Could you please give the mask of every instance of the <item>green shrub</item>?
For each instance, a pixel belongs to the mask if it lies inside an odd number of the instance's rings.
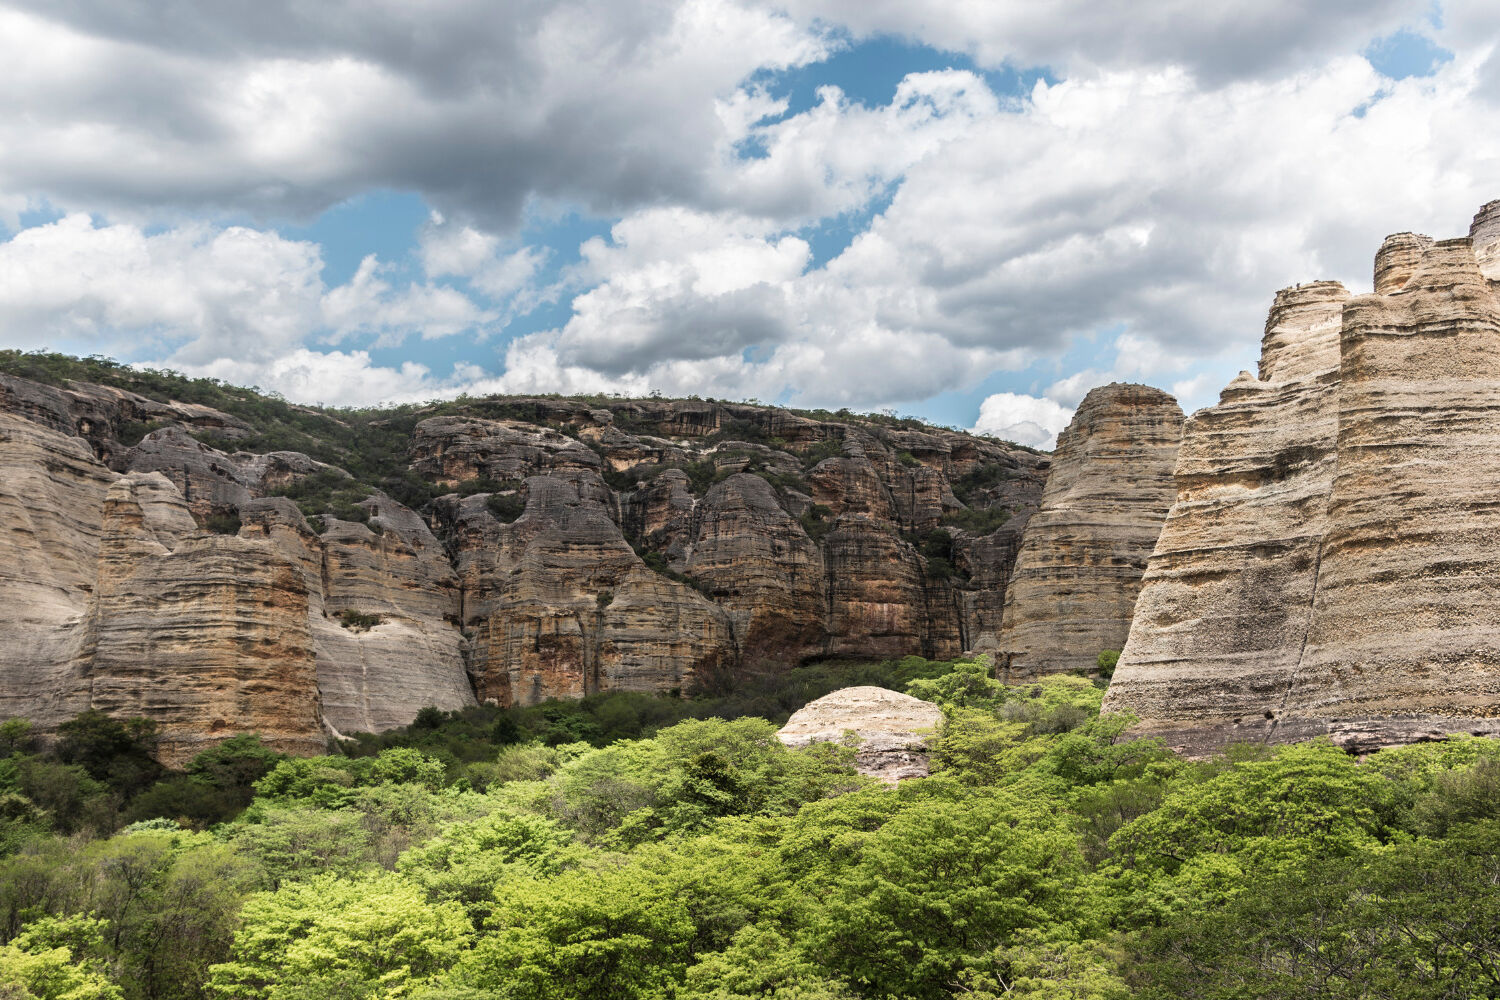
[[[834,526],[834,515],[832,509],[822,504],[811,503],[799,518],[799,522],[806,533],[814,542],[820,544]]]
[[[490,495],[486,500],[486,507],[493,516],[503,523],[512,523],[520,517],[524,512],[526,504],[525,499],[520,492],[504,493],[497,492]]]
[[[344,627],[352,631],[361,632],[366,631],[382,623],[382,619],[379,615],[366,613],[350,609],[337,612],[336,616]]]
[[[227,535],[237,535],[242,523],[238,513],[233,512],[213,513],[204,519],[204,527],[213,533]]]
[[[941,519],[941,524],[959,528],[979,536],[987,535],[997,530],[1008,522],[1011,515],[1008,508],[998,507],[989,508],[971,508],[945,513]]]

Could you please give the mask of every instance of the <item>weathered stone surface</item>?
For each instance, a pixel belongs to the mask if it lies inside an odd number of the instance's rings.
[[[1403,235],[1388,240],[1377,263],[1377,294],[1348,299],[1326,284],[1291,289],[1278,295],[1278,307],[1318,291],[1323,305],[1305,308],[1305,356],[1329,358],[1328,341],[1337,336],[1339,364],[1264,364],[1260,380],[1243,375],[1226,389],[1220,404],[1189,419],[1177,471],[1178,497],[1150,563],[1131,635],[1105,701],[1105,710],[1129,710],[1142,718],[1142,728],[1198,752],[1238,739],[1287,740],[1323,734],[1358,750],[1459,732],[1500,733],[1500,640],[1490,582],[1500,561],[1500,525],[1493,498],[1500,490],[1500,465],[1493,428],[1500,409],[1500,304],[1467,239],[1431,243]],[[1392,260],[1412,247],[1426,247],[1403,285]]]
[[[90,706],[115,715],[145,716],[160,723],[162,761],[179,765],[218,740],[239,732],[256,732],[276,750],[304,754],[320,752],[325,743],[319,715],[315,657],[308,621],[307,592],[297,565],[279,556],[268,542],[200,532],[177,489],[160,473],[130,474],[112,485],[105,500],[96,599],[90,622]]]
[[[1398,291],[1405,286],[1433,242],[1432,238],[1421,234],[1403,232],[1388,236],[1377,253],[1375,261],[1374,292],[1384,295]]]
[[[849,657],[891,658],[915,652],[920,654],[931,648],[926,612],[925,580],[919,556],[890,523],[857,514],[841,516],[824,542],[824,563],[828,574],[830,654]]]
[[[1176,471],[1177,495],[1145,574],[1128,640],[1105,699],[1112,710],[1130,710],[1179,743],[1201,744],[1263,738],[1301,657],[1309,622],[1322,539],[1327,529],[1327,505],[1337,463],[1338,389],[1337,370],[1302,361],[1288,346],[1297,343],[1308,358],[1327,358],[1338,341],[1338,320],[1348,293],[1328,282],[1278,292],[1267,326],[1261,379],[1244,372],[1223,391],[1219,405],[1196,412],[1186,423]],[[1300,339],[1287,327],[1286,316],[1300,316]]]
[[[1491,282],[1500,280],[1500,199],[1485,204],[1474,217],[1469,234],[1476,260],[1483,275]]]
[[[942,724],[942,714],[936,705],[904,694],[873,686],[842,688],[812,702],[793,714],[777,735],[787,746],[803,746],[819,742],[841,742],[851,738],[857,741],[856,771],[892,784],[908,778],[925,777],[929,774],[927,738]]]
[[[409,723],[421,708],[431,706],[449,710],[475,704],[465,667],[465,644],[459,629],[458,581],[442,547],[419,516],[387,497],[378,496],[364,503],[370,514],[369,525],[327,518],[322,536],[316,535],[289,499],[253,500],[241,509],[241,537],[271,537],[279,551],[298,564],[309,593],[309,620],[316,650],[318,683],[325,723],[336,733],[383,730]],[[342,616],[351,614],[378,618],[372,627],[346,624]]]
[[[97,461],[84,441],[15,414],[0,412],[0,603],[0,718],[24,714],[43,727],[54,725],[88,708],[87,663],[83,655],[84,630],[93,597],[104,496],[115,477]]]
[[[527,479],[526,511],[512,525],[497,522],[482,502],[464,501],[451,510],[465,595],[464,619],[474,633],[473,672],[478,698],[503,704],[530,704],[551,697],[573,697],[604,690],[667,690],[687,687],[697,675],[726,669],[733,657],[732,635],[727,613],[690,587],[649,570],[625,540],[604,502],[609,496],[594,473],[579,471]]]
[[[1373,729],[1384,741],[1405,742],[1415,733],[1500,729],[1500,595],[1492,588],[1500,560],[1500,432],[1500,303],[1480,272],[1468,238],[1435,242],[1403,288],[1386,296],[1361,296],[1346,304],[1343,317],[1338,460],[1306,649],[1278,717],[1324,720],[1336,738]]]
[[[770,484],[758,476],[740,473],[711,488],[695,510],[692,547],[683,567],[730,616],[740,659],[753,668],[764,661],[785,666],[824,650],[827,642],[825,572],[822,554],[800,524],[784,510]]]
[[[585,445],[553,429],[514,421],[489,420],[465,417],[434,417],[418,424],[412,447],[414,469],[438,482],[454,485],[466,480],[483,477],[499,480],[518,480],[553,469],[584,468],[599,469],[601,462],[599,456]]]
[[[1004,612],[997,647],[997,667],[1005,678],[1094,669],[1099,651],[1123,648],[1146,564],[1176,494],[1173,476],[1184,417],[1173,396],[1148,386],[1114,383],[1089,392],[1060,438],[1039,510],[1032,516],[1004,598]]]
[[[235,417],[206,406],[177,402],[161,402],[115,387],[72,381],[65,389],[5,375],[0,375],[0,410],[23,417],[65,434],[79,437],[87,441],[97,458],[117,468],[116,460],[128,449],[119,439],[130,429],[138,436],[140,429],[154,425],[179,424],[227,438],[243,437],[250,433],[250,428]]]
[[[159,472],[168,478],[183,496],[192,512],[200,521],[214,514],[236,510],[252,497],[251,481],[229,456],[198,441],[179,427],[173,426],[149,433],[123,456],[124,472]]]
[[[734,684],[744,673],[780,670],[816,656],[954,655],[998,608],[1023,523],[1040,498],[1047,458],[963,434],[707,401],[498,399],[475,402],[471,413],[420,420],[409,442],[410,470],[356,466],[404,496],[423,497],[411,474],[464,492],[501,487],[497,493],[444,497],[418,514],[340,471],[296,452],[226,452],[199,441],[199,432],[246,441],[260,432],[219,411],[78,382],[61,389],[0,376],[0,459],[9,473],[0,514],[12,527],[11,570],[0,570],[0,592],[14,600],[0,615],[26,646],[24,663],[1,652],[0,703],[49,727],[91,705],[156,718],[171,762],[240,731],[258,730],[283,748],[313,753],[329,735],[407,724],[421,707],[458,708],[484,698],[506,704],[619,689],[659,691]],[[983,536],[940,523],[966,506],[1002,506],[1012,517]],[[292,501],[271,494],[314,476],[298,503],[321,514],[310,522]],[[374,435],[381,455],[391,454],[391,423],[339,431]],[[353,488],[369,494],[359,521],[344,520]]]

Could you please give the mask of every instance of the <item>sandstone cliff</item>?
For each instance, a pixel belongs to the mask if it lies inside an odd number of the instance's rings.
[[[1473,239],[1436,241],[1404,232],[1388,239],[1376,258],[1374,294],[1352,297],[1334,282],[1305,285],[1279,293],[1267,324],[1259,378],[1242,372],[1214,406],[1188,420],[1176,473],[1177,497],[1150,562],[1127,644],[1104,707],[1135,712],[1144,729],[1199,751],[1234,740],[1294,740],[1322,733],[1360,749],[1460,732],[1500,733],[1500,640],[1492,582],[1500,557],[1500,530],[1493,498],[1500,490],[1500,460],[1494,428],[1500,409],[1500,301],[1484,270],[1491,266],[1495,204],[1476,217]]]
[[[1005,596],[1001,632],[991,648],[983,643],[975,648],[994,651],[999,671],[1007,679],[1095,668],[1101,650],[1120,650],[1127,639],[1141,577],[1176,493],[1172,477],[1183,426],[1182,412],[1171,395],[1147,386],[1116,383],[1092,390],[1080,404],[1069,427],[1059,437],[1052,470],[1038,511],[1032,516]]]
[[[44,730],[88,707],[157,719],[164,759],[179,763],[217,739],[252,730],[289,752],[315,753],[329,736],[408,724],[420,708],[522,703],[613,690],[663,691],[731,687],[746,673],[776,671],[817,656],[954,655],[998,628],[1005,583],[1048,471],[1045,455],[906,421],[702,401],[498,398],[366,414],[332,414],[268,400],[244,390],[106,367],[112,385],[56,378],[53,357],[49,384],[0,374],[0,512],[11,540],[0,566],[0,625],[13,640],[0,649],[0,713],[31,716]],[[225,407],[173,401],[176,388]]]

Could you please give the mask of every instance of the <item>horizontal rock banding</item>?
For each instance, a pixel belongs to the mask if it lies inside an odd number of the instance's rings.
[[[1051,474],[1038,511],[1032,516],[1005,596],[1004,615],[996,652],[997,666],[1006,678],[1095,669],[1100,651],[1121,649],[1127,636],[1142,574],[1175,494],[1172,475],[1182,431],[1182,413],[1173,396],[1148,386],[1115,383],[1091,391],[1079,406],[1069,427],[1060,435]]]
[[[706,401],[493,398],[370,423],[364,431],[310,410],[283,413],[306,441],[305,419],[327,419],[334,453],[421,509],[420,513],[340,469],[297,452],[224,450],[288,436],[205,406],[150,399],[124,389],[72,381],[61,388],[0,374],[0,522],[10,530],[0,566],[0,623],[14,642],[0,650],[0,713],[30,716],[44,732],[88,707],[158,720],[163,758],[176,763],[236,732],[258,732],[280,750],[318,753],[328,737],[408,724],[423,706],[456,709],[484,700],[507,705],[614,690],[659,691],[734,685],[744,674],[780,671],[814,656],[952,655],[998,622],[1001,595],[1028,515],[1036,507],[1048,464],[1045,456],[953,431]],[[372,469],[358,436],[400,464]],[[976,514],[960,528],[948,515]]]
[[[1500,520],[1494,497],[1500,494],[1500,303],[1467,238],[1436,242],[1408,233],[1388,238],[1376,261],[1376,294],[1351,298],[1327,282],[1280,292],[1264,342],[1261,379],[1243,375],[1226,389],[1220,403],[1188,420],[1176,475],[1178,495],[1148,568],[1130,636],[1104,707],[1136,713],[1144,727],[1192,750],[1206,750],[1237,739],[1292,740],[1325,733],[1357,749],[1465,732],[1500,733]],[[1302,317],[1291,331],[1277,320],[1295,311]]]

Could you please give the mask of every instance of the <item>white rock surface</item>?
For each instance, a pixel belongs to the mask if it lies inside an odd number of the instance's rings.
[[[876,686],[858,686],[837,690],[810,703],[792,715],[777,735],[787,746],[803,746],[820,742],[840,742],[851,735],[859,741],[855,770],[893,784],[906,778],[925,777],[929,773],[927,739],[942,722],[942,713],[936,705],[910,696]]]

